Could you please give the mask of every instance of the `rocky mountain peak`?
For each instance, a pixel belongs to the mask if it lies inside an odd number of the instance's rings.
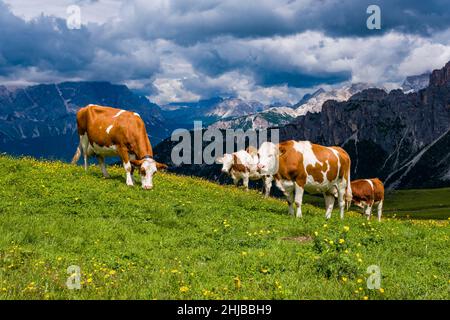
[[[404,81],[401,87],[404,92],[407,93],[417,92],[422,89],[428,86],[430,77],[430,72],[428,72],[418,75],[408,76]]]
[[[360,100],[369,101],[375,101],[380,100],[387,96],[387,94],[385,90],[377,88],[370,88],[359,92],[350,97],[349,100],[356,101]]]
[[[442,69],[434,70],[431,75],[430,78],[430,86],[445,86],[450,84],[450,60]]]

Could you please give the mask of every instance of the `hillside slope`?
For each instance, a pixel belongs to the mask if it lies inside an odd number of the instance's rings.
[[[325,221],[323,209],[305,205],[303,220],[288,217],[285,203],[275,199],[265,199],[254,191],[247,192],[231,186],[220,186],[203,180],[159,173],[155,177],[155,189],[150,191],[125,186],[122,168],[109,168],[112,178],[103,180],[98,167],[90,167],[88,174],[81,168],[57,162],[44,162],[0,156],[0,280],[0,299],[227,299],[247,298],[268,299],[448,299],[448,283],[450,232],[449,221],[404,221],[387,219],[381,223],[367,223],[358,214],[349,213],[343,222],[334,214],[330,221]],[[370,290],[365,286],[367,266],[379,264],[382,274],[382,290]],[[69,290],[65,285],[68,276],[67,269],[71,264],[81,267],[81,290]]]

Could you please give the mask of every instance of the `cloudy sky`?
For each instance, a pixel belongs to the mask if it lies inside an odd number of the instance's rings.
[[[450,7],[447,0],[388,0],[384,1],[366,0],[158,0],[119,1],[113,0],[0,0],[0,83],[14,85],[54,82],[69,80],[105,80],[117,83],[124,83],[160,104],[175,101],[193,101],[218,95],[233,96],[265,102],[297,102],[303,94],[320,87],[337,87],[353,82],[366,82],[391,88],[398,86],[406,76],[422,73],[443,66],[450,58]],[[381,30],[370,30],[365,26],[369,14],[365,11],[370,4],[377,4],[381,9]],[[68,8],[76,4],[81,10],[81,29],[67,28]]]

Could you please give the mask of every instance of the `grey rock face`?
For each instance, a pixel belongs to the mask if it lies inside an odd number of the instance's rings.
[[[417,92],[422,89],[427,87],[429,83],[430,76],[429,72],[420,75],[410,76],[406,78],[402,85],[402,90],[406,93]]]

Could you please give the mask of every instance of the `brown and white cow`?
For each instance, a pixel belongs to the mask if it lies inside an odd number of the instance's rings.
[[[216,163],[222,164],[222,172],[230,175],[233,180],[233,184],[237,185],[241,179],[247,191],[248,189],[249,180],[264,180],[264,191],[265,197],[268,197],[271,189],[273,178],[269,175],[261,175],[257,170],[258,158],[256,149],[250,147],[245,150],[241,150],[230,154],[224,154],[224,156],[216,159]]]
[[[353,195],[352,202],[357,206],[363,209],[363,215],[364,213],[369,221],[371,215],[373,206],[377,204],[377,211],[378,221],[381,221],[382,211],[384,200],[384,186],[382,182],[377,178],[373,178],[371,179],[363,179],[355,180],[351,182],[352,193]]]
[[[259,160],[258,167],[261,174],[273,175],[277,186],[286,196],[289,207],[289,214],[294,215],[294,201],[297,207],[296,216],[301,218],[302,214],[301,208],[304,191],[313,194],[323,194],[325,199],[326,211],[326,218],[330,219],[336,196],[338,199],[341,220],[344,216],[345,201],[351,200],[350,175],[350,167],[351,163],[349,155],[340,147],[327,147],[315,144],[308,141],[298,141],[290,140],[277,144],[270,142],[264,142],[260,147],[258,151]]]
[[[77,123],[80,142],[76,152],[72,160],[72,164],[76,164],[82,152],[84,157],[84,166],[87,171],[88,157],[95,155],[98,159],[104,177],[110,177],[105,166],[105,157],[116,156],[120,157],[126,172],[126,184],[130,186],[134,185],[133,173],[134,168],[138,168],[141,178],[142,189],[152,189],[153,185],[153,174],[159,169],[167,168],[167,166],[156,162],[153,158],[153,151],[146,130],[144,122],[137,113],[113,108],[95,105],[89,105],[77,111]]]

